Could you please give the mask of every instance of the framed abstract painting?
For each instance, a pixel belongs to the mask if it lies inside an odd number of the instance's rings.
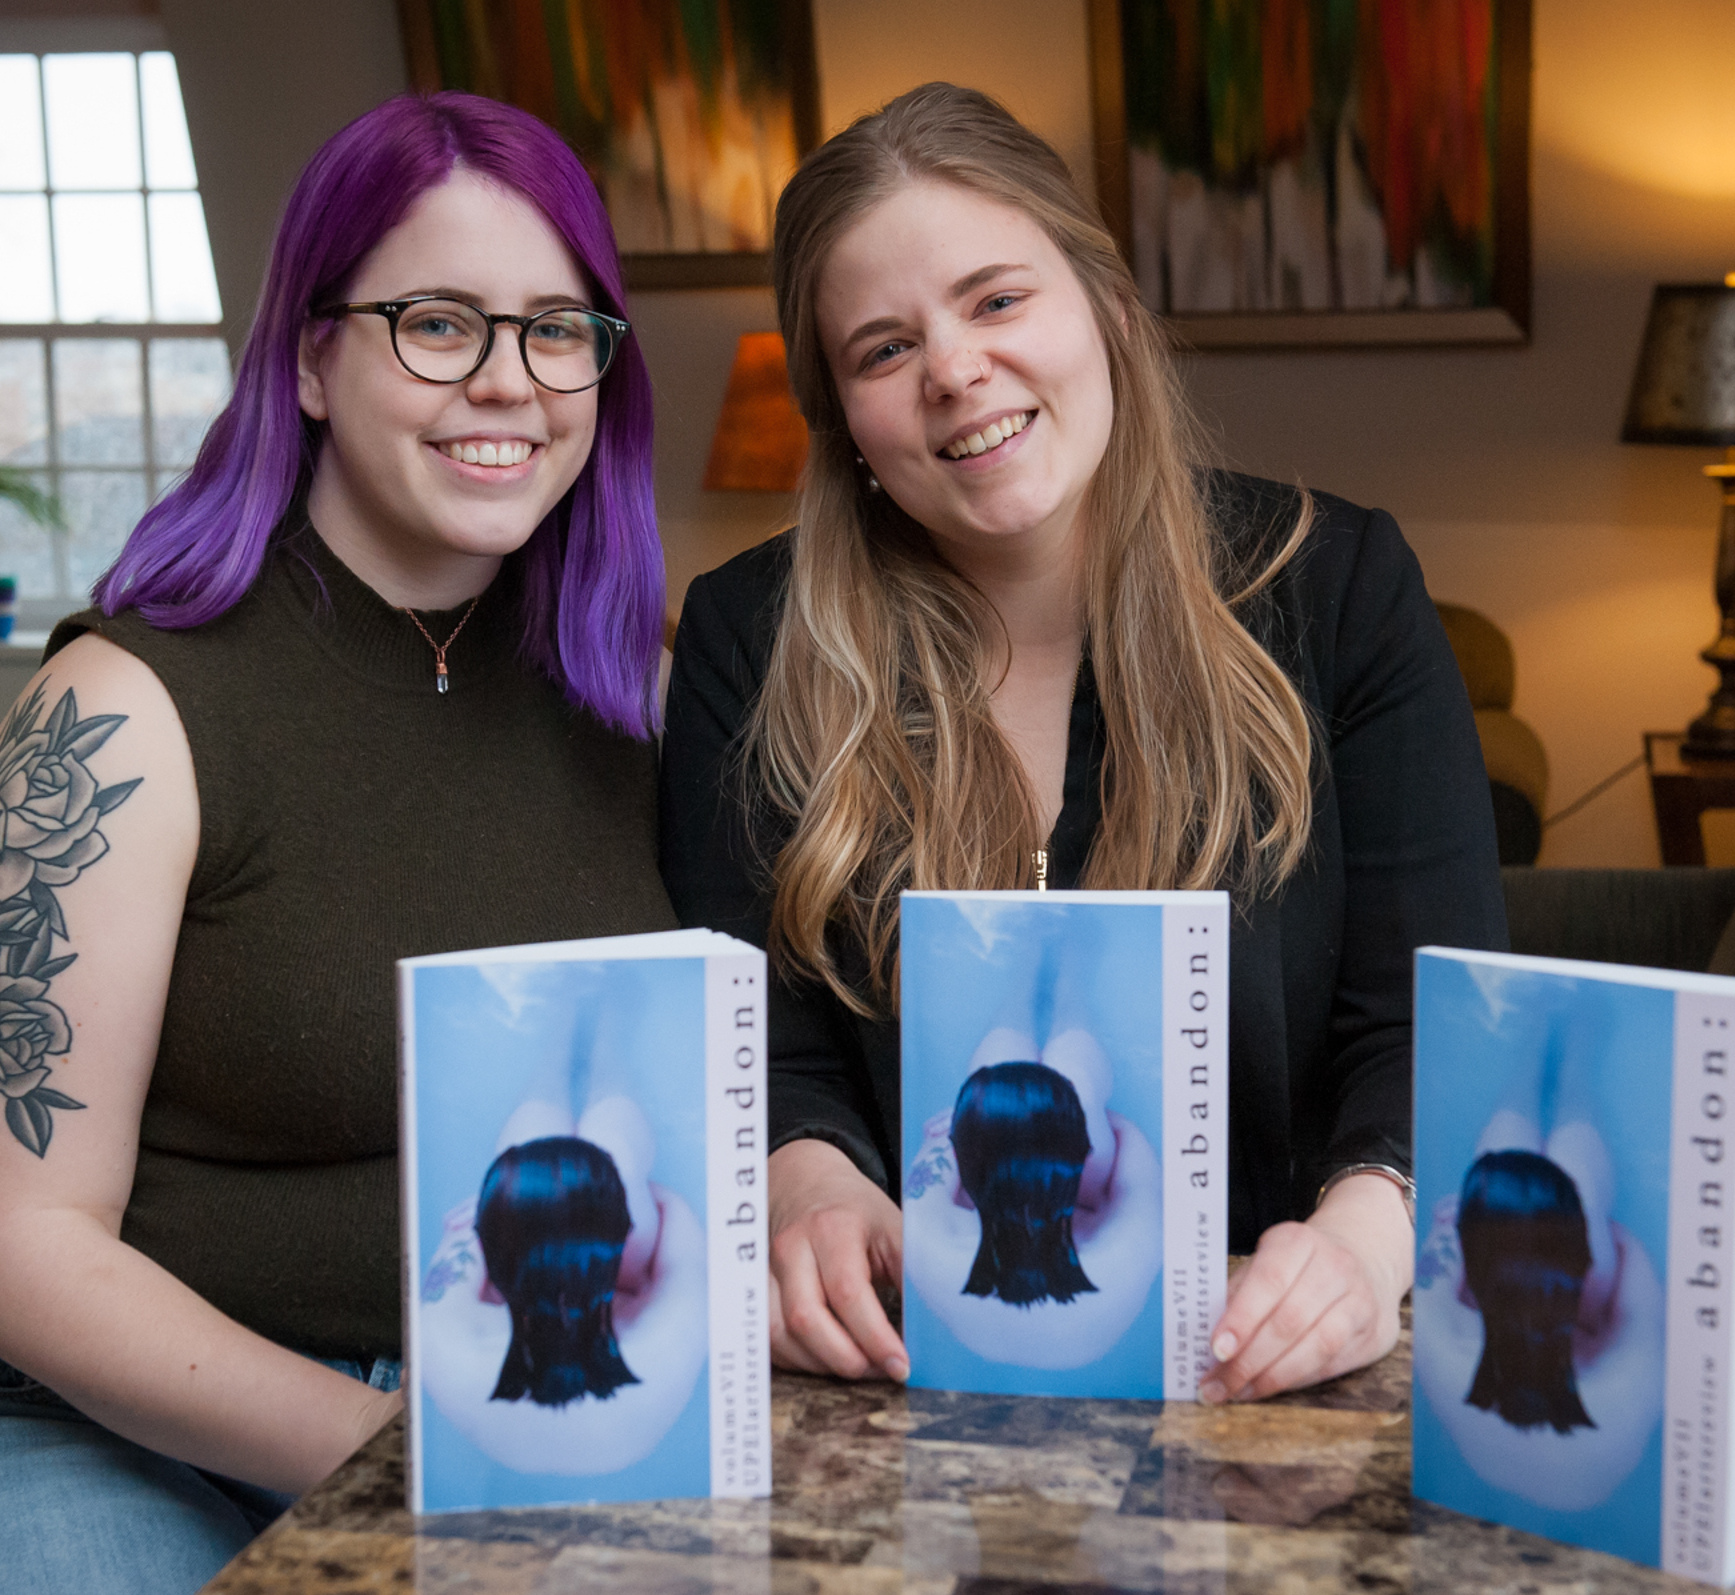
[[[1089,0],[1099,201],[1131,264],[1145,300],[1187,344],[1202,348],[1407,344],[1526,343],[1531,315],[1528,198],[1531,0]]]
[[[412,83],[418,90],[463,89],[503,100],[533,112],[561,132],[583,159],[607,203],[631,288],[752,285],[769,281],[767,254],[776,199],[802,155],[818,141],[817,84],[809,0],[398,0]]]

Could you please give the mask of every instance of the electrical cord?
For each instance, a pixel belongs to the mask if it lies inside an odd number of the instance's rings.
[[[1640,754],[1595,784],[1575,800],[1541,822],[1544,830],[1575,814],[1604,792],[1626,776],[1641,767],[1645,761],[1645,754]]]

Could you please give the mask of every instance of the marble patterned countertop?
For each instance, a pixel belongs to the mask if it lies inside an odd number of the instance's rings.
[[[1189,1595],[1313,1595],[1344,1590],[1363,1595],[1589,1595],[1593,1592],[1703,1592],[1702,1585],[1459,1516],[1409,1498],[1408,1338],[1381,1364],[1328,1385],[1263,1403],[1212,1409],[1192,1404],[1014,1398],[853,1385],[782,1372],[773,1378],[774,1498],[769,1502],[674,1502],[415,1517],[405,1510],[402,1423],[387,1428],[208,1585],[211,1595],[416,1591],[423,1595],[557,1595],[602,1589],[616,1595],[1103,1595],[1120,1590]]]

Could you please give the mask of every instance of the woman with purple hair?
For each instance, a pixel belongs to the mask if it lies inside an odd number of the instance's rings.
[[[339,133],[315,156],[290,196],[232,398],[187,477],[145,516],[87,610],[56,629],[43,670],[0,730],[0,1094],[0,1484],[8,1499],[8,1590],[191,1591],[294,1497],[323,1476],[398,1411],[399,1310],[394,959],[438,950],[661,929],[674,923],[655,868],[652,746],[664,594],[650,483],[651,391],[628,325],[612,233],[598,196],[573,154],[534,117],[484,99],[446,94],[389,101]]]

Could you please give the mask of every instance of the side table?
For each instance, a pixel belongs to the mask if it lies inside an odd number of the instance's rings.
[[[1735,809],[1735,760],[1689,759],[1682,755],[1683,732],[1645,732],[1645,752],[1663,865],[1705,865],[1706,859],[1700,817],[1706,810]]]

